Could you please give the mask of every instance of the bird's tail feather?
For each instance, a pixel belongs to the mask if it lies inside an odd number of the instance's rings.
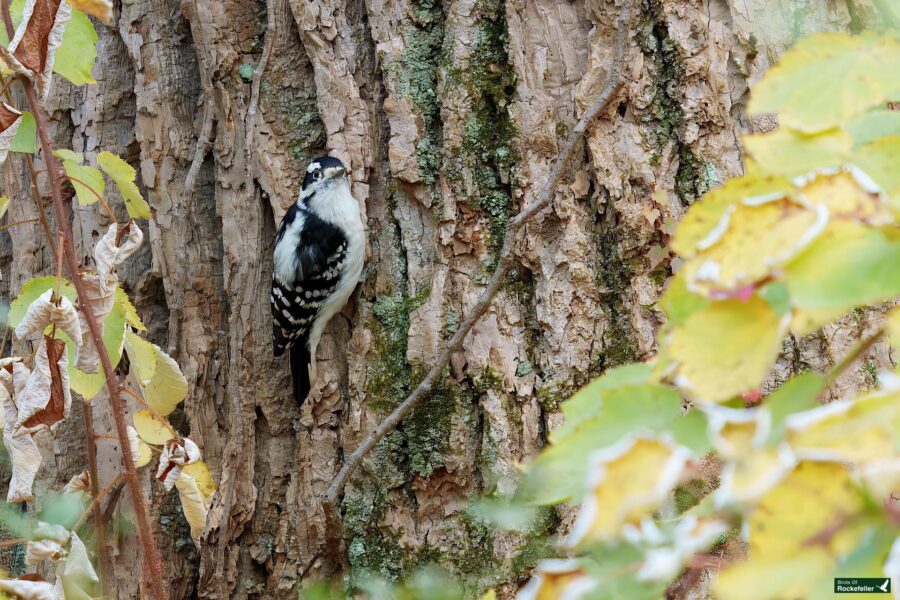
[[[304,343],[298,343],[291,347],[290,354],[294,396],[298,405],[302,405],[310,391],[310,386],[309,365],[311,358],[309,351]]]

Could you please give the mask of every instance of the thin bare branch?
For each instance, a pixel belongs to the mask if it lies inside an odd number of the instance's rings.
[[[589,124],[608,107],[624,82],[623,63],[631,9],[629,0],[622,7],[616,23],[615,49],[606,84],[593,103],[583,115],[563,145],[541,193],[533,204],[524,208],[514,217],[510,219],[497,265],[485,289],[445,347],[435,359],[429,371],[413,392],[372,431],[346,460],[331,484],[323,501],[326,523],[326,548],[332,556],[337,554],[341,538],[341,524],[337,503],[350,476],[364,458],[386,434],[395,429],[406,415],[424,398],[430,393],[449,362],[451,355],[461,348],[466,337],[477,322],[485,313],[505,281],[513,259],[513,246],[517,235],[524,225],[552,202],[563,174]]]

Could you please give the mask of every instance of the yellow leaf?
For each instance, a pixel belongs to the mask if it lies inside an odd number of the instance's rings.
[[[789,180],[774,176],[745,176],[728,180],[722,187],[709,191],[700,201],[693,203],[679,224],[671,245],[674,250],[684,258],[692,256],[696,250],[711,246],[722,235],[727,227],[731,212],[737,204],[762,197],[783,198],[794,189]]]
[[[852,147],[852,137],[842,130],[832,129],[816,134],[806,134],[784,127],[770,132],[743,136],[744,147],[753,157],[758,168],[767,173],[784,176],[793,176],[802,175],[816,169],[841,166],[850,154]]]
[[[200,460],[183,466],[182,473],[189,475],[195,479],[199,490],[203,496],[204,500],[208,499],[214,493],[216,486],[208,465],[205,461]]]
[[[758,600],[808,598],[812,589],[830,574],[840,558],[856,547],[868,524],[863,517],[865,508],[864,499],[844,465],[828,462],[801,462],[783,481],[764,494],[748,521],[748,561],[732,566],[721,573],[713,588],[715,597],[724,600]]]
[[[791,600],[807,598],[814,581],[828,573],[835,563],[827,552],[818,548],[811,548],[777,561],[756,560],[740,563],[723,570],[713,584],[714,597],[719,600]]]
[[[117,286],[116,291],[116,301],[121,307],[124,312],[127,324],[132,327],[140,331],[146,331],[147,329],[125,291],[120,287]]]
[[[208,512],[208,508],[194,478],[189,475],[182,473],[180,477],[176,480],[175,485],[178,491],[185,517],[189,524],[191,529],[191,536],[195,544],[200,547],[200,537],[205,527]]]
[[[758,387],[767,374],[779,351],[789,319],[789,313],[780,318],[764,300],[753,295],[748,301],[730,300],[714,302],[695,312],[681,325],[673,329],[667,346],[670,356],[676,363],[675,383],[700,402],[720,402]]]
[[[112,23],[112,4],[110,0],[71,0],[70,3],[74,8],[97,18],[108,25]]]
[[[9,203],[9,198],[4,195],[0,197],[0,219],[2,219],[5,215],[8,209]]]
[[[497,598],[495,589],[491,589],[486,592],[480,597],[480,600],[496,600]]]
[[[771,414],[766,407],[750,409],[737,409],[714,406],[708,406],[703,409],[707,413],[711,441],[721,457],[725,459],[720,476],[720,484],[715,496],[716,505],[721,506],[751,502],[756,500],[786,476],[796,464],[796,460],[788,447],[770,448],[766,447],[771,425]]]
[[[788,477],[763,496],[749,520],[749,559],[762,558],[768,561],[785,559],[804,547],[817,546],[824,548],[832,555],[845,552],[854,547],[859,531],[857,527],[847,527],[853,518],[864,512],[864,498],[851,477],[847,467],[838,462],[801,462]]]
[[[164,417],[171,413],[186,396],[187,382],[176,362],[156,345],[145,340],[129,330],[126,336],[126,349],[146,404],[155,414]]]
[[[868,32],[855,36],[843,33],[823,33],[802,39],[790,49],[754,88],[748,108],[751,114],[778,112],[781,124],[807,131],[817,131],[837,125],[856,115],[890,100],[896,100],[900,85],[900,42],[891,35],[880,36]]]
[[[775,200],[756,206],[738,205],[733,211],[720,239],[685,262],[681,269],[690,290],[713,299],[737,295],[741,289],[765,280],[812,242],[824,229],[828,219],[827,209],[823,207],[812,208],[787,200]]]
[[[141,195],[139,190],[135,183],[136,171],[126,162],[114,154],[105,151],[98,154],[97,162],[100,167],[114,182],[118,188],[126,205],[127,212],[131,218],[151,218],[149,206]]]
[[[786,421],[786,440],[800,459],[848,462],[858,465],[891,458],[900,454],[896,432],[900,430],[900,392],[882,392],[852,401],[838,401],[810,410],[791,415]]]
[[[156,371],[157,365],[157,347],[131,331],[126,331],[125,338],[125,350],[128,355],[132,368],[140,385],[145,386],[150,383]]]
[[[644,518],[658,509],[681,478],[690,456],[689,451],[663,438],[657,439],[637,437],[632,437],[592,454],[588,473],[590,490],[570,533],[569,543],[573,545],[583,542],[613,541],[618,538],[624,524],[638,524]]]
[[[157,347],[157,365],[153,378],[148,385],[142,387],[143,396],[148,406],[160,416],[165,416],[171,413],[186,396],[187,390],[187,382],[176,362],[169,356]]]
[[[165,442],[174,437],[171,428],[162,420],[158,418],[147,409],[136,412],[133,417],[134,426],[141,439],[150,444],[157,445],[163,445]]]
[[[799,192],[810,204],[826,206],[831,218],[856,221],[872,225],[886,225],[893,222],[894,218],[890,210],[886,195],[882,194],[877,184],[863,172],[853,167],[837,173],[821,174],[814,175],[811,181],[802,187]]]

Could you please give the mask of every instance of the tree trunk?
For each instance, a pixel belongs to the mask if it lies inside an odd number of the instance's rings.
[[[345,564],[327,562],[320,499],[344,458],[413,387],[478,295],[492,268],[508,217],[536,197],[567,133],[604,84],[613,50],[614,24],[622,0],[182,0],[123,0],[113,28],[98,25],[97,84],[76,89],[57,78],[48,102],[57,143],[93,157],[104,149],[120,154],[134,166],[153,213],[143,250],[125,265],[121,276],[155,342],[171,352],[189,381],[189,395],[173,422],[200,445],[218,483],[201,549],[195,549],[176,499],[142,474],[174,598],[295,598],[301,585],[325,576],[373,573],[394,579],[432,561],[466,577],[472,589],[503,583],[502,594],[515,589],[516,577],[544,551],[539,539],[560,524],[552,512],[527,536],[490,531],[464,511],[476,495],[512,495],[521,464],[536,454],[561,418],[557,403],[604,369],[652,355],[654,333],[664,318],[655,305],[672,268],[665,247],[673,225],[700,194],[742,170],[739,133],[774,125],[744,115],[748,89],[787,46],[809,31],[859,28],[879,19],[878,0],[778,0],[638,0],[626,53],[625,86],[611,109],[592,125],[550,207],[527,226],[515,249],[516,265],[507,283],[431,396],[380,443],[351,481],[343,501]],[[287,361],[272,358],[268,301],[275,226],[297,195],[307,161],[327,151],[346,162],[368,231],[366,276],[347,308],[330,324],[319,348],[319,380],[309,400],[299,409],[291,396]],[[861,312],[805,339],[789,338],[770,385],[804,369],[824,369],[878,318]],[[40,225],[22,225],[0,234],[4,293],[12,298],[24,280],[55,271]],[[39,486],[56,489],[86,466],[79,409],[52,441],[42,439],[46,456]],[[138,546],[126,528],[113,528],[118,598],[138,598]],[[3,169],[4,192],[12,198],[9,223],[37,216],[22,158],[14,154]],[[76,245],[90,268],[90,249],[107,224],[103,214],[74,204]],[[100,440],[101,486],[119,469],[116,445]],[[870,385],[870,366],[846,373],[833,394]],[[92,407],[101,434],[113,429],[104,395]],[[887,347],[876,344],[865,365],[888,366]],[[49,203],[45,177],[40,176],[39,193]]]

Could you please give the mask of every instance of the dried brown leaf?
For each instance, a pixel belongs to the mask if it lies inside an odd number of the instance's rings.
[[[29,77],[35,82],[41,95],[46,96],[51,81],[53,61],[56,50],[61,44],[66,25],[71,16],[71,5],[61,0],[26,0],[21,21],[7,50],[2,53],[4,59],[13,70]]]
[[[35,366],[22,393],[16,395],[16,403],[18,407],[18,419],[15,425],[32,431],[43,426],[52,427],[68,416],[71,404],[71,393],[69,388],[67,356],[64,341],[45,336],[35,357]]]

